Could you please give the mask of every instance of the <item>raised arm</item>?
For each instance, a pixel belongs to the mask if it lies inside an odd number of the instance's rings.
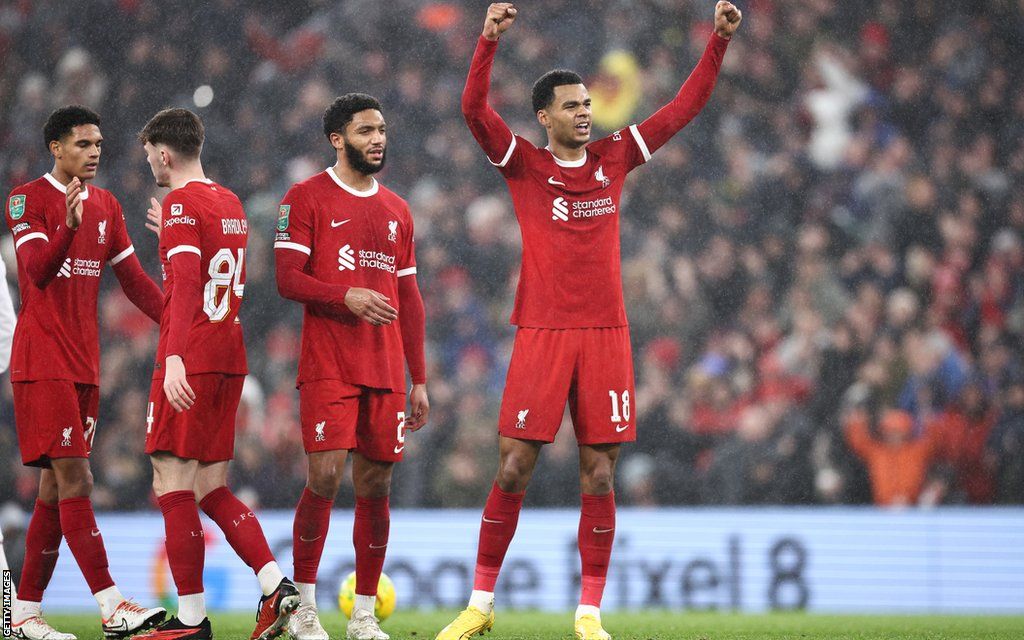
[[[37,288],[43,289],[56,277],[62,266],[82,220],[83,210],[82,196],[83,184],[75,177],[67,187],[66,196],[66,214],[64,224],[58,226],[52,238],[48,236],[44,219],[22,196],[21,206],[25,216],[21,223],[15,224],[22,216],[15,217],[10,210],[13,203],[9,203],[8,222],[15,236],[15,248],[22,258],[21,263],[30,279]]]
[[[499,37],[514,23],[517,11],[511,3],[493,3],[488,9],[482,34],[478,41],[462,97],[462,112],[472,133],[492,164],[501,167],[506,165],[515,148],[515,138],[508,126],[488,102],[491,71]]]
[[[715,30],[712,34],[701,58],[674,98],[654,114],[638,125],[640,136],[646,147],[644,155],[646,159],[692,120],[703,108],[712,94],[729,40],[735,32],[742,18],[741,12],[729,2],[719,1],[715,10]]]

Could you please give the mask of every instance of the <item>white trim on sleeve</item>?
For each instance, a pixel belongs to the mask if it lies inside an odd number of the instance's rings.
[[[199,248],[191,245],[186,245],[179,245],[167,251],[167,258],[170,259],[171,257],[180,253],[193,253],[201,257],[202,253]]]
[[[39,238],[49,241],[48,237],[45,233],[39,232],[34,232],[25,235],[18,239],[15,244],[15,248],[16,250],[26,242],[33,239]]]
[[[276,249],[289,249],[301,252],[307,255],[311,255],[311,250],[310,248],[300,244],[292,242],[280,241],[276,241],[272,246]]]
[[[492,162],[488,156],[488,161],[493,165],[497,167],[505,167],[509,161],[516,147],[517,142],[515,134],[510,131],[512,133],[512,137],[510,145],[502,160],[498,163]]]
[[[640,133],[636,124],[630,124],[629,129],[635,140],[639,149],[641,152],[645,163],[650,160],[652,156],[647,146],[645,141]]]
[[[402,277],[416,274],[417,270],[416,266],[412,266],[404,269],[398,270],[396,274],[397,277]]]
[[[135,252],[134,245],[128,245],[130,246],[109,260],[109,265],[114,266]]]

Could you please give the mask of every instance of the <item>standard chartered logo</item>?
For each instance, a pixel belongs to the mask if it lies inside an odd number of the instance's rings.
[[[396,273],[396,256],[372,250],[356,250],[347,244],[340,249],[338,258],[339,266],[339,271],[356,270],[357,267],[382,270],[391,273]]]
[[[94,260],[78,258],[71,259],[70,257],[65,259],[58,273],[58,277],[70,278],[74,275],[94,277],[101,277],[101,262],[98,260]]]
[[[552,220],[568,221],[568,215],[569,209],[567,201],[562,197],[558,197],[553,201],[552,208]]]
[[[355,270],[356,266],[354,250],[346,243],[339,251],[338,261],[339,263],[339,271],[350,270]]]
[[[563,197],[559,197],[552,201],[552,220],[567,222],[570,217],[578,219],[593,218],[616,213],[617,207],[611,196],[590,200],[575,200],[570,203]]]

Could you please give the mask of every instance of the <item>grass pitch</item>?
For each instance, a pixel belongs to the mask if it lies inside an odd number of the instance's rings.
[[[897,640],[1019,640],[1024,637],[1024,617],[928,616],[836,616],[797,614],[748,615],[652,611],[624,613],[609,612],[604,617],[605,628],[617,640]],[[494,630],[485,640],[570,640],[574,639],[571,613],[561,614],[498,611]],[[395,640],[432,640],[438,631],[454,617],[456,611],[426,612],[397,612],[381,626]],[[254,613],[218,613],[211,616],[215,640],[248,640],[254,624]],[[47,618],[59,630],[75,633],[80,640],[102,640],[98,616],[47,614]],[[320,618],[333,640],[345,639],[345,620],[338,611],[323,611]]]

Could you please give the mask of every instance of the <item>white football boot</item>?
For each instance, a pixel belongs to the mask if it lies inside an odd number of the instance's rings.
[[[28,618],[21,622],[12,624],[12,637],[24,640],[77,640],[76,636],[70,633],[64,633],[56,630],[40,615],[36,615]]]
[[[329,640],[329,635],[320,623],[316,606],[311,604],[301,605],[293,614],[288,625],[288,631],[294,640]]]
[[[390,640],[390,636],[380,629],[379,622],[373,613],[357,608],[348,624],[346,633],[348,640]]]

